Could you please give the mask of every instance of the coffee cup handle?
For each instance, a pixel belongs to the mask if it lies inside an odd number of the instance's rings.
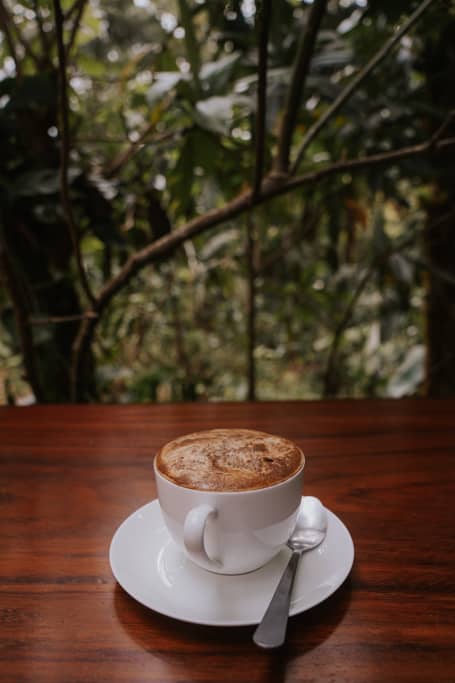
[[[200,565],[207,565],[218,569],[221,565],[220,561],[210,558],[206,551],[204,541],[205,529],[207,522],[210,517],[215,518],[217,513],[214,508],[206,504],[203,504],[190,510],[185,519],[183,537],[184,544],[189,557],[195,562]]]

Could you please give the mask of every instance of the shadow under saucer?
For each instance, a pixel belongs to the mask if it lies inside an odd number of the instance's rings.
[[[289,619],[287,638],[284,646],[276,650],[261,650],[252,643],[252,636],[255,626],[208,626],[184,622],[159,614],[135,601],[117,583],[113,592],[114,609],[119,623],[128,638],[144,651],[162,660],[174,677],[188,682],[201,679],[202,673],[207,676],[207,669],[212,667],[216,678],[215,669],[222,666],[228,669],[235,667],[236,673],[232,672],[232,677],[237,681],[244,680],[277,683],[285,681],[287,668],[295,657],[299,657],[323,644],[334,632],[342,622],[350,606],[352,589],[351,575],[328,599],[318,605]],[[243,670],[245,678],[241,675]]]

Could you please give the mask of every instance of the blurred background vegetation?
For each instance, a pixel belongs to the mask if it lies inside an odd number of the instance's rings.
[[[0,402],[221,400],[315,398],[325,396],[391,396],[455,393],[455,5],[448,1],[357,0],[323,1],[183,0],[0,0]]]

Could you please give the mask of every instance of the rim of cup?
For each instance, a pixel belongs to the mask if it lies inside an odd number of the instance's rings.
[[[158,468],[156,463],[159,451],[153,459],[153,465],[155,476],[159,477],[165,482],[171,486],[179,490],[194,491],[195,493],[210,494],[214,494],[226,496],[244,494],[253,494],[262,491],[266,491],[278,488],[288,483],[300,475],[304,469],[306,460],[303,452],[297,445],[302,457],[302,462],[297,470],[287,478],[268,486],[263,486],[255,488],[233,490],[205,489],[191,487],[176,483],[161,472]]]

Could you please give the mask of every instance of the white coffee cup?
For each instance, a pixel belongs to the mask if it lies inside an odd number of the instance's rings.
[[[223,574],[239,574],[252,571],[264,565],[283,548],[295,525],[302,496],[304,465],[304,459],[302,453],[302,465],[296,472],[283,481],[267,486],[250,490],[226,491],[200,490],[176,484],[161,473],[154,462],[154,469],[160,507],[167,528],[172,538],[194,563],[207,570]]]

